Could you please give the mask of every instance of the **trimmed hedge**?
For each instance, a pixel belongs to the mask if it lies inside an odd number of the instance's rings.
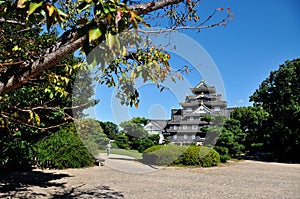
[[[203,146],[190,146],[181,157],[181,162],[179,162],[183,165],[192,165],[190,166],[198,165],[202,167],[206,167],[217,166],[220,161],[220,156],[217,151],[214,150],[214,149]]]
[[[194,166],[209,167],[218,165],[220,161],[220,156],[218,152],[211,148],[203,146],[188,146],[166,145],[157,146],[151,147],[144,151],[143,158],[143,162],[147,164],[163,166],[172,165],[179,165]]]
[[[154,146],[153,146],[149,148],[147,148],[144,152],[144,153],[148,153],[159,150],[160,149],[164,147],[166,145],[156,145]]]
[[[159,146],[154,146],[149,148],[144,151],[143,156],[143,160],[142,158],[143,163],[149,164],[152,165],[158,165],[165,166],[173,164],[178,164],[179,159],[183,153],[184,153],[187,148],[186,146],[166,145],[157,145]]]

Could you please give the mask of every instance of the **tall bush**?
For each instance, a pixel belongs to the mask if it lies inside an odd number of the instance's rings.
[[[79,168],[83,167],[92,166],[94,162],[93,156],[89,152],[85,147],[74,129],[74,126],[70,126],[69,128],[64,128],[60,129],[57,133],[54,133],[38,142],[36,145],[37,150],[36,153],[36,157],[37,165],[42,168],[54,168],[58,169],[73,168]]]

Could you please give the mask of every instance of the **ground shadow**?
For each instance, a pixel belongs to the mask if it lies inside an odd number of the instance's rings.
[[[108,186],[99,186],[82,184],[75,187],[70,187],[66,186],[66,183],[56,182],[54,181],[64,178],[73,176],[65,174],[59,174],[51,173],[40,171],[28,171],[24,172],[0,172],[0,198],[50,198],[54,199],[65,198],[111,198],[115,199],[120,198],[124,198],[124,195],[120,192],[114,191]],[[39,191],[39,193],[33,191],[32,188],[33,187],[45,189],[49,188],[49,192],[43,192]]]
[[[81,198],[112,198],[110,199],[124,198],[124,195],[120,192],[115,191],[113,190],[108,186],[104,186],[94,187],[90,189],[88,189],[84,188],[84,184],[76,187],[74,187],[68,190],[64,190],[63,192],[55,194],[50,197],[52,199],[62,199]]]
[[[131,161],[139,161],[136,159],[123,158],[115,157],[109,157],[109,159],[114,160],[118,160]]]
[[[72,177],[70,176],[65,174],[61,174],[47,173],[40,171],[27,171],[23,172],[0,172],[0,192],[2,196],[7,197],[13,197],[19,195],[20,192],[25,193],[28,191],[28,188],[33,186],[37,186],[43,188],[53,187],[62,188],[64,187],[64,183],[51,182],[51,181],[60,179],[66,177]],[[45,196],[42,194],[38,194],[42,197]],[[34,196],[34,193],[30,193],[33,194]],[[23,196],[26,197],[26,195]],[[37,194],[36,197],[38,197]]]

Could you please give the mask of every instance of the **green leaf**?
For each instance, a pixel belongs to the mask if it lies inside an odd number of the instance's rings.
[[[28,13],[28,16],[33,13],[36,9],[42,6],[43,2],[44,1],[39,1],[41,2],[30,2]]]
[[[109,14],[110,13],[110,9],[109,6],[105,5],[103,7],[103,11],[105,14]]]
[[[68,14],[67,14],[61,10],[57,8],[56,8],[59,18],[61,21],[65,21],[65,20],[68,16]]]
[[[93,28],[89,30],[89,42],[91,42],[99,38],[102,34],[99,28]]]
[[[12,135],[17,136],[21,136],[22,135],[20,131],[17,131]]]

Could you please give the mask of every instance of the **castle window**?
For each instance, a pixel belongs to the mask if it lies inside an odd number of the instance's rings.
[[[192,112],[192,108],[186,108],[186,112]]]
[[[214,111],[220,111],[220,107],[214,107]]]
[[[183,129],[186,130],[187,129],[187,125],[183,125]]]
[[[197,125],[192,125],[192,129],[196,130],[198,127]]]
[[[177,139],[177,135],[173,135],[173,139],[176,140]]]
[[[187,135],[185,133],[184,135],[184,139],[187,139]]]

